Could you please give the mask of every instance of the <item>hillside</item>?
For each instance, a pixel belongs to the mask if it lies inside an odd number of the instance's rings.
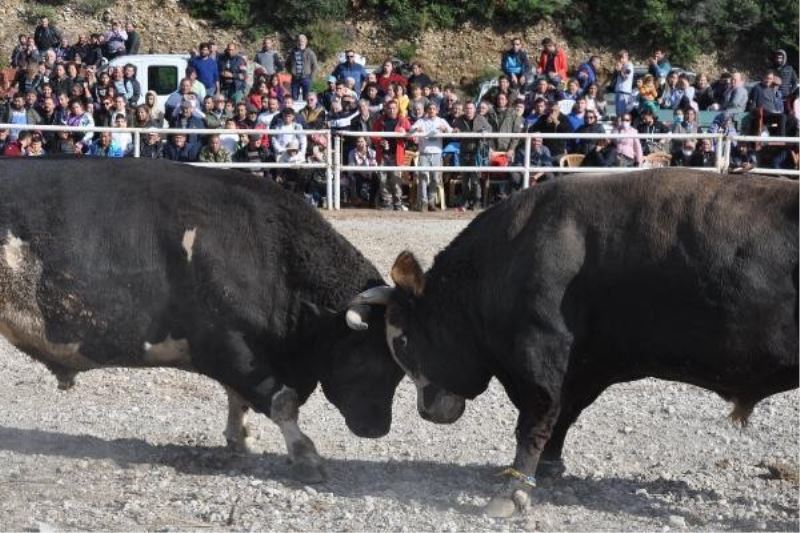
[[[336,45],[352,47],[367,57],[370,63],[378,62],[388,55],[399,55],[420,60],[434,78],[445,83],[459,83],[496,74],[500,55],[512,36],[522,33],[531,56],[538,52],[538,45],[543,37],[550,36],[558,40],[567,51],[572,68],[591,54],[601,55],[605,68],[612,68],[611,49],[571,47],[557,27],[546,21],[542,21],[523,32],[473,26],[468,23],[455,29],[443,30],[425,30],[413,43],[390,38],[379,23],[364,16],[355,16],[350,20],[337,23],[336,30],[315,40],[315,34],[309,34],[311,46],[317,49],[337,49]],[[202,40],[210,39],[222,44],[234,40],[250,57],[260,44],[260,37],[217,26],[207,20],[191,17],[183,3],[176,0],[72,0],[57,6],[20,0],[0,0],[0,64],[7,64],[18,34],[33,31],[37,16],[46,13],[52,17],[56,26],[63,30],[73,41],[78,34],[106,30],[111,19],[131,20],[137,24],[142,34],[142,52],[171,53],[185,52]],[[721,64],[716,54],[701,54],[694,63],[682,66],[715,75],[726,67],[742,68],[746,71],[761,68],[757,59],[739,65]],[[637,50],[636,43],[630,43],[634,60],[644,61],[643,50]],[[334,58],[324,60],[326,73],[333,67]],[[292,44],[283,35],[283,50]]]

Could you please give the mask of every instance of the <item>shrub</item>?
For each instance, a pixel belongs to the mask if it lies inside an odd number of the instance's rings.
[[[55,22],[58,14],[57,10],[53,6],[45,5],[32,4],[25,7],[24,16],[24,20],[31,25],[37,25],[41,18],[47,17],[51,22]]]

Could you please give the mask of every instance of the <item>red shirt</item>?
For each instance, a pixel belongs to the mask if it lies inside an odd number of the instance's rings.
[[[389,86],[393,83],[401,85],[406,88],[407,82],[406,78],[399,74],[392,72],[392,74],[387,77],[382,75],[377,77],[377,83],[380,88],[385,92],[389,92]]]

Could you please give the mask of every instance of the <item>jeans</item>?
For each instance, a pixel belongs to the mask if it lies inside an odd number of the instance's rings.
[[[617,117],[621,117],[625,113],[630,111],[633,106],[633,102],[632,95],[628,93],[615,93],[615,105],[616,113]]]
[[[401,177],[400,172],[394,171],[384,171],[379,173],[379,187],[381,202],[381,207],[388,207],[392,206],[399,208],[402,204],[402,200]],[[398,166],[394,156],[386,154],[383,158],[383,165],[388,166]]]
[[[310,78],[295,78],[293,75],[291,83],[291,93],[293,100],[297,101],[300,100],[300,91],[302,88],[303,100],[305,100],[310,90],[311,80]]]
[[[438,187],[441,182],[441,173],[436,171],[422,171],[416,173],[417,191],[417,206],[420,207],[434,201],[437,193]],[[419,156],[419,166],[442,166],[442,161],[441,153],[424,153]]]

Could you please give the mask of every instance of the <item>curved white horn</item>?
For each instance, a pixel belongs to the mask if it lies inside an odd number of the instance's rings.
[[[361,331],[368,329],[369,326],[367,321],[369,317],[371,310],[370,306],[365,304],[360,304],[356,305],[351,305],[346,312],[346,320],[349,327],[354,330]]]
[[[395,288],[385,285],[383,286],[374,287],[361,293],[352,300],[349,305],[350,306],[365,304],[370,305],[387,305],[391,294]]]

